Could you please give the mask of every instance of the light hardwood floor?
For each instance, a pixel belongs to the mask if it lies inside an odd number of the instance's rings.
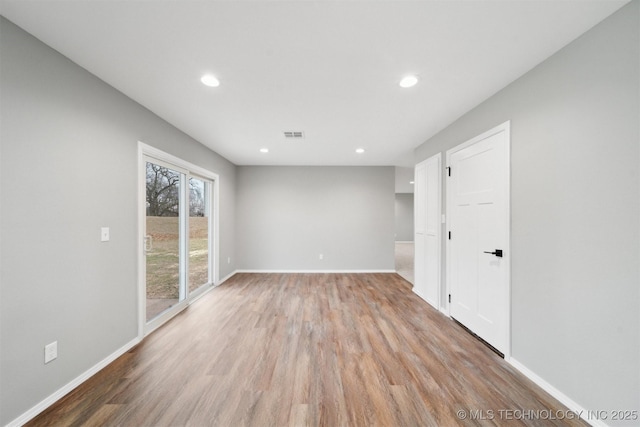
[[[33,426],[422,426],[490,425],[520,426],[585,425],[581,420],[544,420],[535,418],[557,418],[565,408],[452,321],[412,294],[410,284],[396,274],[238,274],[208,294],[29,423]],[[521,410],[530,411],[522,421]],[[457,411],[463,411],[467,418],[462,420]]]

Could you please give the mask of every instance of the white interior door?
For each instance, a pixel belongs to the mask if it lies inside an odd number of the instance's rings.
[[[502,353],[508,356],[510,329],[510,300],[509,267],[510,263],[509,240],[509,123],[507,122],[447,152],[447,163],[450,167],[447,188],[448,229],[449,233],[447,265],[450,302],[450,315]]]
[[[424,292],[426,280],[426,252],[425,247],[426,243],[425,239],[426,225],[426,166],[425,162],[418,163],[414,170],[414,282],[413,291],[422,298],[425,299]]]
[[[414,183],[415,229],[414,234],[415,255],[414,259],[415,279],[414,292],[437,309],[440,307],[440,283],[441,211],[440,203],[441,197],[441,153],[438,154],[416,165]]]

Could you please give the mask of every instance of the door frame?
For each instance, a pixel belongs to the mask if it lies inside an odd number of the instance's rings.
[[[504,230],[506,238],[505,244],[503,249],[508,256],[505,264],[506,272],[506,293],[505,298],[506,304],[504,316],[506,323],[506,336],[504,354],[505,361],[510,358],[511,350],[511,314],[512,310],[511,291],[511,263],[512,257],[510,240],[511,238],[511,171],[510,150],[511,142],[510,121],[507,121],[469,140],[446,151],[445,185],[446,209],[446,228],[447,232],[451,231],[452,196],[448,176],[449,167],[451,166],[451,156],[457,152],[499,133],[504,132],[507,140],[505,150],[505,158],[507,181],[505,187],[505,206],[507,219]],[[446,237],[446,260],[445,264],[446,278],[446,296],[451,294],[451,272],[452,268],[451,261],[451,241]],[[451,304],[446,297],[446,313],[451,318]]]
[[[140,141],[138,141],[138,197],[137,204],[138,208],[137,247],[138,279],[138,337],[141,339],[161,326],[219,283],[219,175]],[[146,225],[146,164],[148,157],[164,165],[186,174],[187,178],[191,177],[202,178],[211,181],[211,203],[209,219],[209,228],[211,236],[208,249],[210,254],[209,269],[210,282],[208,286],[201,286],[194,294],[189,294],[187,282],[185,286],[186,298],[178,303],[171,309],[160,315],[152,321],[147,323],[146,318],[146,262],[144,241]],[[185,248],[181,248],[182,252],[188,250],[188,218],[184,218],[187,222]],[[181,269],[186,268],[188,278],[188,256],[184,256],[185,262]]]

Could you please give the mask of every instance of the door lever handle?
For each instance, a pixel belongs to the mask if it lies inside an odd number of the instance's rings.
[[[484,253],[490,254],[494,255],[498,257],[503,257],[503,250],[499,249],[497,249],[493,252],[484,251]]]

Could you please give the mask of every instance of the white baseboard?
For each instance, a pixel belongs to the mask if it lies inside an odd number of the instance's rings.
[[[428,302],[422,294],[417,290],[415,286],[412,287],[412,292],[418,296],[419,297],[426,302]]]
[[[235,274],[236,273],[281,273],[285,274],[304,273],[331,273],[336,274],[345,273],[395,273],[395,270],[249,270],[240,269],[242,270],[236,270]]]
[[[413,287],[412,290],[414,294],[415,294],[428,304],[435,309],[439,311],[440,309],[439,307],[433,304],[423,295],[418,291],[417,291],[415,287]]]
[[[575,413],[580,415],[580,418],[592,426],[597,427],[608,427],[608,424],[598,419],[590,419],[588,411],[569,397],[543,379],[521,363],[511,357],[507,361],[519,371],[564,405]]]
[[[31,420],[50,406],[90,378],[119,357],[128,351],[140,342],[140,338],[135,338],[98,363],[46,398],[18,417],[6,425],[6,427],[19,427]]]
[[[119,357],[128,351],[142,340],[137,337],[129,342],[64,386],[6,425],[6,427],[18,427],[23,425],[35,417],[64,396]],[[207,293],[215,287],[223,283],[237,273],[237,271],[233,271],[208,290],[204,292],[192,301],[190,303],[194,302]]]
[[[238,270],[234,270],[234,271],[230,273],[226,276],[217,282],[214,287],[216,287],[220,285],[231,278],[232,277],[237,273],[239,272]]]
[[[395,243],[414,243],[414,241],[395,241]]]

